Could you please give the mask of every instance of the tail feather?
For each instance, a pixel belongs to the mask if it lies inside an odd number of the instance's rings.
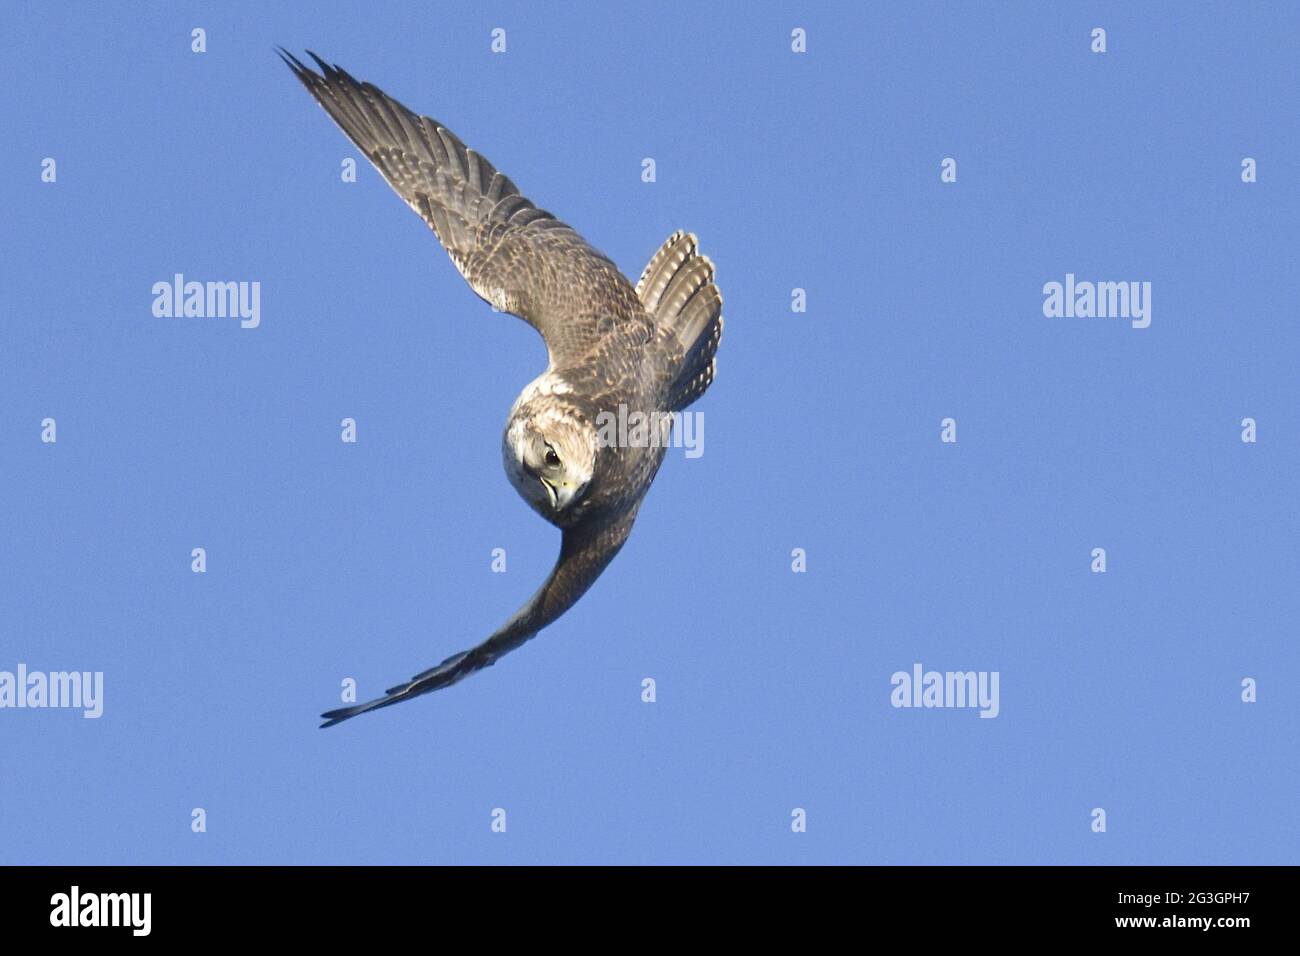
[[[714,281],[714,266],[710,259],[698,252],[698,240],[694,235],[678,230],[664,243],[644,271],[635,289],[644,307],[654,318],[660,329],[673,334],[681,351],[678,370],[667,390],[669,410],[681,410],[703,394],[712,382],[716,369],[715,357],[723,329],[722,296]]]
[[[678,411],[685,409],[706,392],[716,376],[716,357],[711,357],[693,375],[677,381],[669,395],[668,406],[671,410]],[[712,339],[712,348],[715,353],[721,332],[721,322],[717,328],[718,335]]]
[[[696,255],[683,263],[672,277],[657,306],[656,316],[662,324],[671,326],[682,342],[689,345],[699,337],[706,324],[720,312],[721,298],[716,286],[712,285],[714,270],[713,263],[706,256]]]
[[[676,270],[695,250],[695,237],[679,229],[665,241],[646,266],[636,286],[636,292],[648,313],[654,314],[663,293]]]

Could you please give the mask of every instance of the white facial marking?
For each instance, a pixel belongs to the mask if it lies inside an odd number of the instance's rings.
[[[547,408],[540,413],[535,420],[538,430],[544,433],[558,423],[571,421],[571,417],[562,410],[555,408]]]
[[[522,464],[523,458],[523,450],[524,446],[523,442],[526,423],[522,420],[514,420],[509,429],[508,438],[509,444],[514,453],[517,460]]]
[[[536,398],[540,397],[571,394],[574,389],[558,374],[548,370],[525,387],[515,402],[515,409]]]

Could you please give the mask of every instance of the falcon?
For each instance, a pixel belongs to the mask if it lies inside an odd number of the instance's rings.
[[[710,259],[699,252],[696,236],[678,230],[660,246],[634,287],[613,262],[572,228],[524,197],[513,182],[436,120],[412,112],[369,82],[363,83],[308,51],[316,71],[282,48],[279,56],[399,196],[426,222],[472,290],[496,309],[521,317],[541,334],[548,352],[548,368],[521,391],[507,418],[502,446],[505,471],[512,485],[530,506],[561,531],[560,553],[552,571],[531,599],[491,636],[368,702],[325,712],[323,727],[452,685],[515,649],[562,616],[588,590],[626,542],[641,504],[663,460],[673,417],[703,395],[713,381],[723,324],[722,301]],[[638,415],[650,425],[612,442],[601,424],[620,414],[626,422]]]

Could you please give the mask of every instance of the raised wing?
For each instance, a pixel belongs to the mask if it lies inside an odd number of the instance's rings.
[[[608,332],[610,320],[645,321],[634,289],[610,259],[589,245],[576,231],[524,197],[511,180],[435,120],[415,114],[371,84],[359,82],[343,70],[308,52],[322,72],[318,73],[281,48],[280,55],[312,95],[408,205],[429,225],[471,288],[495,308],[521,316],[542,334],[555,365],[583,356]]]
[[[490,666],[500,657],[520,646],[562,615],[588,590],[625,543],[636,516],[637,505],[607,522],[582,524],[564,531],[560,556],[549,577],[526,605],[493,635],[472,649],[454,654],[438,665],[387,691],[384,696],[359,704],[322,713],[323,727],[329,727],[360,714],[396,704],[451,685],[480,669]]]

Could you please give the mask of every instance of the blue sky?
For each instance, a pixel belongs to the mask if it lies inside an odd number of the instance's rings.
[[[19,7],[0,40],[7,145],[0,155],[5,305],[0,345],[0,669],[103,671],[105,713],[0,709],[0,863],[1296,863],[1300,669],[1296,489],[1300,427],[1295,257],[1300,194],[1294,6],[1070,4],[771,7],[316,4],[302,10],[235,4]],[[578,607],[524,648],[455,688],[320,732],[345,676],[367,697],[484,638],[525,601],[552,566],[559,537],[515,495],[500,468],[500,433],[515,394],[546,365],[540,338],[471,294],[428,232],[363,161],[355,184],[340,181],[340,162],[359,155],[272,53],[275,44],[318,52],[445,124],[635,277],[673,229],[691,229],[716,264],[728,319],[699,459],[670,452],[625,549]],[[153,317],[151,287],[179,272],[192,279],[260,282],[262,322]],[[913,667],[1000,674],[1000,713],[891,707],[891,675]],[[1044,283],[1078,280],[1151,282],[1152,322],[1043,316]],[[491,573],[491,549],[506,548],[508,573]],[[357,419],[358,442],[340,442],[342,418]],[[192,548],[207,549],[207,573],[191,573]],[[191,53],[192,28],[206,29],[207,53]],[[1107,30],[1107,52],[1090,51],[1092,28]],[[1256,159],[1258,182],[1242,183],[1242,158]],[[507,53],[490,52],[494,27],[506,29]],[[490,832],[492,809],[506,809],[507,832]],[[1089,571],[1095,547],[1107,549],[1106,573]],[[807,30],[807,53],[791,52],[793,28]],[[939,181],[944,158],[957,160],[957,182]],[[939,441],[946,417],[957,420],[957,443]]]

